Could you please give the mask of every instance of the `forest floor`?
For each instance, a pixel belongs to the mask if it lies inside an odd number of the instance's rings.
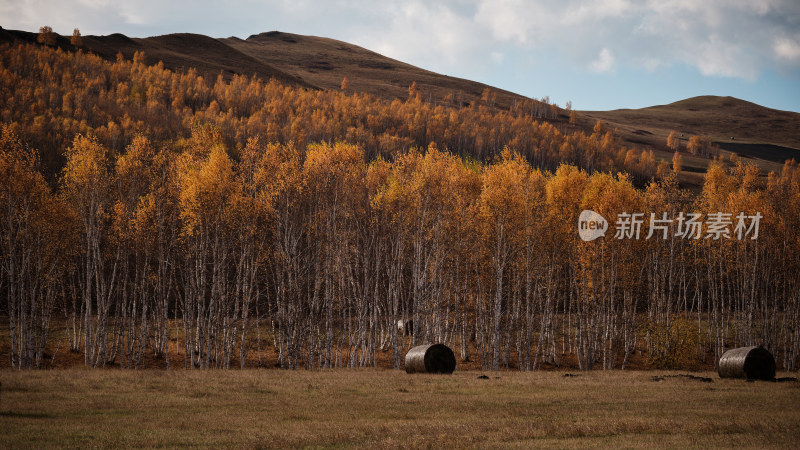
[[[195,446],[224,447],[523,447],[695,447],[796,448],[800,442],[800,384],[721,379],[711,372],[684,376],[679,372],[658,371],[530,372],[494,372],[458,371],[451,375],[410,375],[398,370],[371,369],[297,370],[186,371],[95,369],[33,371],[0,370],[0,448],[35,447],[172,447]]]

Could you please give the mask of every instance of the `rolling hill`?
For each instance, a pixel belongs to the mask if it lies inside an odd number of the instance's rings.
[[[732,97],[698,96],[668,104],[639,109],[625,109],[610,111],[588,111],[583,114],[593,120],[601,120],[618,129],[623,137],[628,141],[662,148],[671,129],[683,135],[685,139],[693,135],[708,135],[724,149],[750,156],[780,162],[787,158],[800,156],[800,133],[800,114],[772,109]]]
[[[251,36],[246,39],[230,38],[220,40],[231,47],[260,61],[271,64],[285,72],[300,78],[317,87],[324,89],[339,89],[343,78],[347,77],[350,89],[389,99],[404,99],[408,97],[408,87],[415,81],[426,100],[439,101],[450,93],[456,102],[463,104],[469,103],[480,97],[484,89],[489,88],[497,95],[497,106],[508,107],[513,101],[525,97],[477,82],[431,72],[384,56],[361,47],[333,39],[272,31]]]

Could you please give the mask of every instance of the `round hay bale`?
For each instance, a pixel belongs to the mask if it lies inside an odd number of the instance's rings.
[[[754,380],[774,380],[776,371],[776,364],[773,355],[767,350],[762,347],[753,347],[736,348],[726,351],[720,358],[718,366],[718,373],[721,378],[744,378]]]
[[[407,373],[435,373],[450,374],[456,369],[456,359],[452,350],[444,344],[428,344],[414,347],[407,354],[405,358],[405,369]]]

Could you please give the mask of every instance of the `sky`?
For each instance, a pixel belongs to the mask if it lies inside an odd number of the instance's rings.
[[[0,0],[0,27],[36,32],[41,25],[49,25],[59,34],[70,35],[76,26],[84,36],[122,33],[134,38],[189,31],[214,37],[246,37],[271,30],[328,37],[353,43],[393,58],[439,73],[470,79],[538,99],[545,97],[563,107],[570,100],[575,110],[601,110],[643,107],[668,103],[699,95],[733,96],[773,108],[800,112],[800,0],[469,0],[419,1],[311,0],[124,0]]]

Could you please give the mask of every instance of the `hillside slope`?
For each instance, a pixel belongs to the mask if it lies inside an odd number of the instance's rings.
[[[273,31],[250,36],[245,40],[236,38],[220,39],[224,43],[260,61],[271,64],[285,72],[303,79],[311,84],[324,89],[340,89],[343,78],[347,77],[350,89],[389,99],[397,98],[404,99],[408,97],[408,87],[416,81],[424,100],[438,102],[450,94],[454,104],[465,104],[473,102],[480,97],[485,88],[490,88],[497,96],[498,107],[509,107],[515,99],[525,98],[517,94],[472,81],[431,72],[403,62],[395,60],[358,46],[329,38],[300,35]]]
[[[625,109],[610,111],[587,111],[582,114],[593,120],[601,120],[618,129],[622,137],[630,142],[651,145],[657,148],[664,148],[668,134],[674,130],[686,139],[693,135],[708,135],[724,149],[734,151],[741,154],[771,161],[781,162],[788,157],[800,157],[800,114],[772,109],[732,97],[698,96],[668,104],[639,109]]]

